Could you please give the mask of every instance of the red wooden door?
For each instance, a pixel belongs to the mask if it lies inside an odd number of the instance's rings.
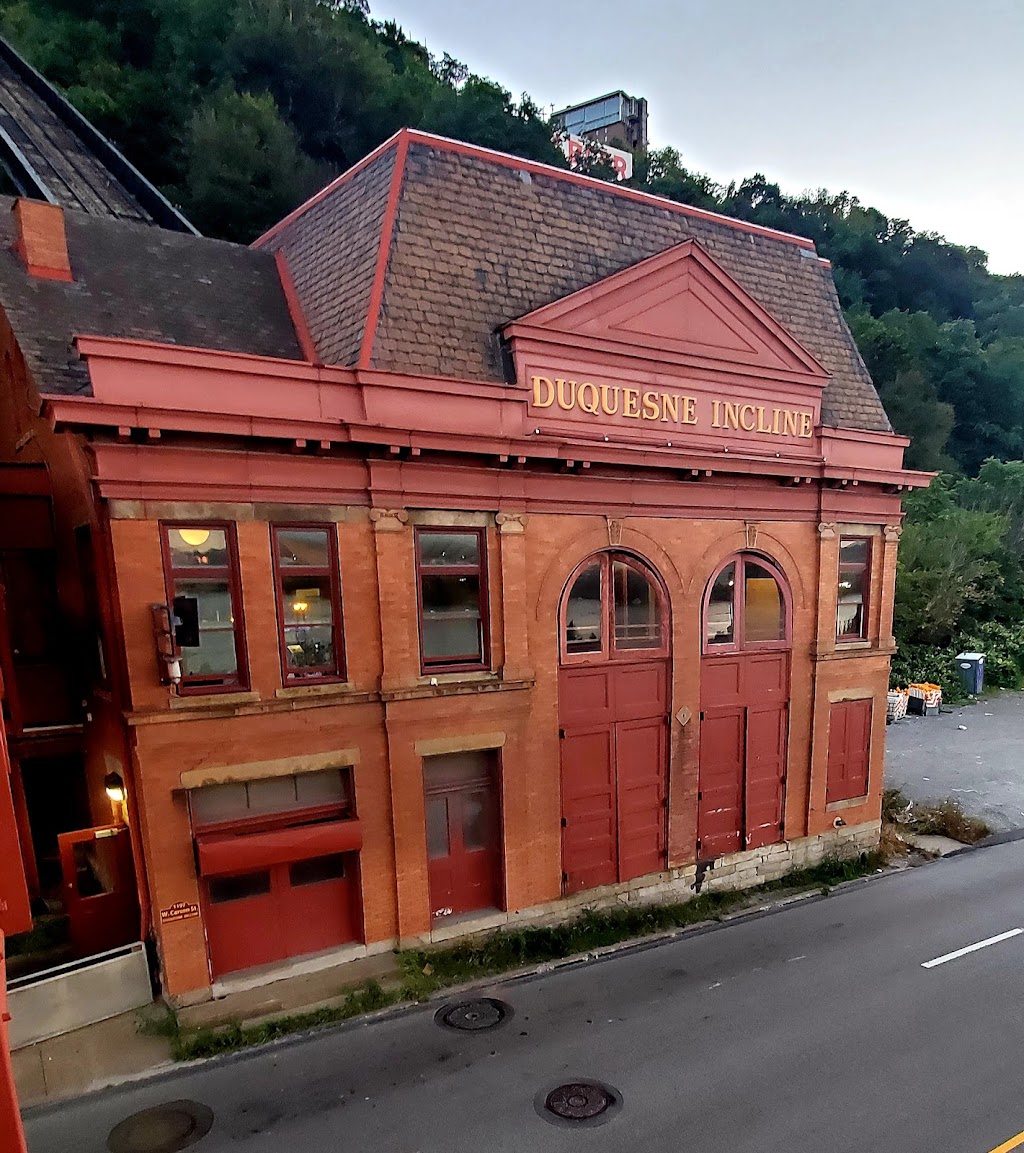
[[[85,957],[137,941],[140,930],[140,918],[129,830],[124,826],[108,826],[74,831],[58,835],[65,905],[68,914],[70,941],[76,956]]]
[[[668,664],[663,658],[626,664],[610,661],[600,665],[562,668],[559,683],[559,714],[561,730],[562,835],[563,887],[569,894],[655,872],[665,867],[667,807]]]
[[[774,651],[707,656],[702,663],[701,736],[698,802],[698,859],[710,859],[729,853],[776,843],[782,839],[789,710],[789,652]]]
[[[425,760],[425,781],[428,854],[428,878],[431,910],[434,919],[482,909],[503,907],[500,819],[496,767],[492,754],[475,753],[431,758]]]
[[[826,799],[828,803],[865,796],[868,791],[870,741],[873,703],[871,698],[834,703],[830,709]]]
[[[208,877],[205,881],[205,923],[213,977],[333,948],[360,938],[358,853],[338,853],[275,865],[245,873]]]

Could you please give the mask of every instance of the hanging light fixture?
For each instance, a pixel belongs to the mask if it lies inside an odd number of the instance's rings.
[[[210,537],[210,532],[208,529],[196,528],[182,528],[178,530],[179,535],[184,543],[192,547],[198,548],[206,544]]]

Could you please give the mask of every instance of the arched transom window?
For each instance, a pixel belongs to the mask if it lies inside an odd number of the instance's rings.
[[[719,571],[711,583],[705,598],[704,629],[705,651],[709,653],[749,648],[780,647],[788,645],[789,629],[788,590],[781,574],[770,562],[756,555],[741,554],[730,559]]]
[[[562,611],[562,657],[585,659],[627,658],[667,652],[668,638],[664,595],[656,578],[640,561],[626,554],[607,552],[592,556],[578,568],[569,581]]]

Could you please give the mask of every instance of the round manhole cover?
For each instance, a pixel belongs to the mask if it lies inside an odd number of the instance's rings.
[[[213,1112],[206,1106],[195,1102],[182,1100],[150,1108],[134,1114],[119,1123],[109,1134],[107,1146],[111,1153],[177,1153],[195,1144],[210,1131],[214,1118]]]
[[[621,1108],[622,1100],[620,1095],[612,1088],[600,1082],[588,1079],[576,1079],[539,1092],[535,1101],[538,1113],[545,1119],[555,1124],[562,1124],[574,1126],[604,1124]]]
[[[435,1021],[442,1026],[461,1031],[477,1032],[494,1028],[502,1024],[513,1016],[513,1008],[503,1001],[493,998],[478,998],[442,1006],[435,1015]]]

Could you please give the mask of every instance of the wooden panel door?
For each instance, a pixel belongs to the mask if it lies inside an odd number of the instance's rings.
[[[479,910],[503,908],[503,875],[501,853],[501,826],[496,767],[490,754],[466,754],[426,759],[425,770],[429,894],[432,917],[437,918]],[[431,767],[431,760],[446,763]]]
[[[868,789],[871,726],[872,720],[872,699],[862,699],[833,704],[830,709],[826,799],[827,803],[866,796]]]
[[[782,838],[784,786],[788,729],[788,705],[770,705],[748,708],[746,721],[745,808],[745,848],[752,849],[779,842]]]
[[[779,842],[783,838],[785,779],[788,746],[790,658],[789,651],[764,651],[707,656],[702,663],[702,695],[697,856],[703,860]]]
[[[563,880],[565,892],[573,893],[617,882],[618,876],[618,820],[615,775],[615,751],[614,726],[605,722],[591,728],[571,732],[565,730],[561,743],[562,833]]]
[[[699,859],[709,859],[740,850],[742,846],[744,821],[744,783],[746,711],[741,705],[704,709],[701,734],[698,804],[698,830],[697,853]]]
[[[107,826],[62,833],[58,837],[65,905],[69,920],[69,937],[76,957],[90,956],[139,940],[140,918],[129,830],[124,826]]]
[[[623,881],[664,869],[666,848],[666,796],[667,728],[665,715],[646,719],[620,722],[614,727],[617,798],[618,880]]]
[[[642,876],[665,868],[667,838],[668,664],[663,659],[643,662],[612,662],[586,668],[561,670],[559,710],[561,723],[563,888],[569,894]]]

